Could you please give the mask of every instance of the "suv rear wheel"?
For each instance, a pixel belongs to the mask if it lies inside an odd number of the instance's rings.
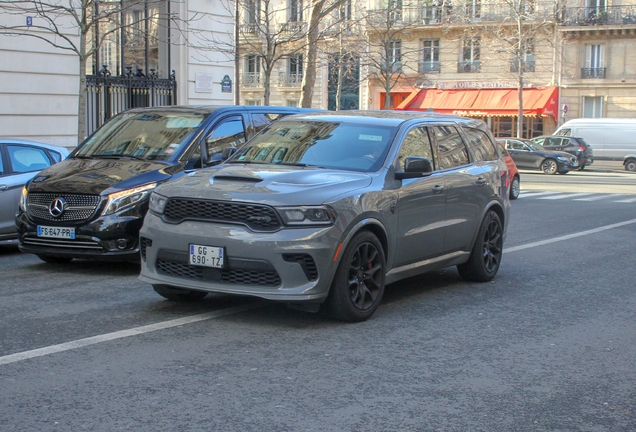
[[[456,266],[461,277],[467,281],[484,282],[492,280],[498,272],[503,252],[503,228],[500,217],[492,210],[487,213],[482,222],[479,230],[477,238],[467,262]]]
[[[634,172],[636,171],[636,159],[627,159],[624,164],[625,170],[629,171]]]

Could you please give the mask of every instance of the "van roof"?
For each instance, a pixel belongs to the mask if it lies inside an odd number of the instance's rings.
[[[636,118],[580,118],[576,119],[572,119],[565,122],[561,127],[565,127],[569,124],[582,123],[596,124],[597,123],[614,123],[618,124],[625,123],[636,123]]]

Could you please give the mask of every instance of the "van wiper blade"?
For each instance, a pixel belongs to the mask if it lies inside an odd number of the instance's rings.
[[[144,158],[131,155],[119,154],[97,154],[99,155],[95,155],[91,156],[94,158],[113,159],[119,159],[128,158],[138,160],[146,161],[146,159]]]

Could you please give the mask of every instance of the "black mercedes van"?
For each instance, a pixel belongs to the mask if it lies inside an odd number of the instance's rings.
[[[42,171],[24,187],[16,220],[20,251],[35,254],[44,261],[52,263],[64,263],[76,258],[135,261],[139,259],[139,231],[148,208],[148,197],[158,184],[181,176],[190,171],[215,164],[227,157],[259,131],[279,118],[287,115],[317,110],[287,107],[249,106],[170,106],[127,110],[111,119],[69,154],[67,159]]]

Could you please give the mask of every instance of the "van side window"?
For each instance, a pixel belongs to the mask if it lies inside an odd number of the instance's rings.
[[[469,128],[464,128],[468,141],[468,146],[472,152],[473,156],[475,157],[475,161],[485,161],[498,159],[498,155],[493,143],[489,138],[487,134],[480,130]]]
[[[567,128],[563,129],[562,128],[559,132],[558,130],[558,135],[563,136],[571,136],[571,129]]]
[[[426,127],[417,127],[410,130],[406,135],[398,154],[398,159],[400,168],[404,168],[404,164],[407,157],[419,157],[428,158],[435,168],[435,162],[432,150],[431,142]]]
[[[446,169],[469,164],[469,158],[467,149],[459,133],[455,127],[451,126],[436,126],[432,128],[437,143],[439,154],[439,165],[440,169]]]

